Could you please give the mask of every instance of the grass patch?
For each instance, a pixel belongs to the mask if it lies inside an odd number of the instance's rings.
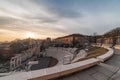
[[[83,58],[77,61],[77,62],[80,61],[87,60],[85,59],[95,58],[106,53],[108,50],[104,48],[98,47],[90,47],[88,51],[87,52],[89,53],[86,58]]]
[[[90,58],[94,58],[101,55],[105,54],[108,50],[104,48],[97,48],[93,50],[94,51],[89,52],[88,56],[86,57],[87,59]]]
[[[101,47],[91,47],[93,46],[89,47],[87,52],[90,53],[88,52],[94,51],[100,48]]]

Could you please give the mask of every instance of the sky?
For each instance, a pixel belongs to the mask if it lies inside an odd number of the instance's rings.
[[[120,26],[120,0],[0,0],[0,41],[9,41],[20,38],[21,39],[29,37],[38,38],[43,39],[47,37],[56,38],[62,36],[64,36],[70,34],[77,33],[89,35],[93,35],[93,33],[102,34],[112,29]]]

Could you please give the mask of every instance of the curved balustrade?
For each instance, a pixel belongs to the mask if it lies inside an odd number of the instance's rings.
[[[107,53],[97,57],[97,59],[98,59],[103,62],[112,56],[114,52],[113,49],[109,48],[107,48],[109,51]]]

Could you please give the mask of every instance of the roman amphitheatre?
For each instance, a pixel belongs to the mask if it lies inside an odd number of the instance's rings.
[[[120,79],[119,74],[120,76],[120,62],[119,64],[120,56],[120,44],[119,46],[120,41],[119,32],[117,32],[120,29],[116,28],[107,33],[103,35],[87,36],[79,34],[74,34],[67,36],[54,39],[56,40],[51,41],[49,38],[45,41],[43,41],[31,39],[28,40],[29,44],[30,47],[25,51],[20,54],[13,56],[10,60],[10,66],[9,71],[4,72],[0,73],[0,80],[118,80]]]

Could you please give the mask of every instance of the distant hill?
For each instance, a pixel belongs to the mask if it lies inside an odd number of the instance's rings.
[[[116,27],[118,28],[115,28],[105,33],[104,36],[108,36],[106,37],[113,36],[120,36],[120,27]]]

